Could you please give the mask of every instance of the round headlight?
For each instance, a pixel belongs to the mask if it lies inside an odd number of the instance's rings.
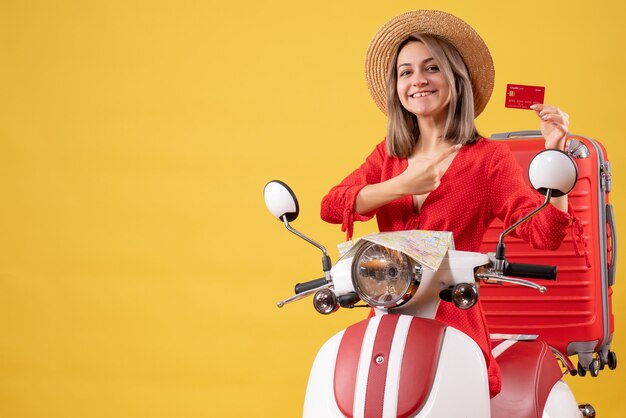
[[[352,266],[352,280],[357,293],[368,305],[389,308],[401,305],[411,297],[417,288],[413,266],[410,258],[404,253],[373,243],[369,243],[362,246],[355,255]]]

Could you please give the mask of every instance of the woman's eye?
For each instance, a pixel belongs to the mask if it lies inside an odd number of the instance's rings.
[[[400,77],[404,77],[405,76],[410,75],[410,71],[408,70],[404,70],[406,71],[402,71],[400,74]]]
[[[426,68],[426,71],[431,72],[435,72],[439,71],[439,67],[437,66],[430,66]]]

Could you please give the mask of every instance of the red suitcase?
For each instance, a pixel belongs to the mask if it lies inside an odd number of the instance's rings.
[[[569,195],[569,199],[582,226],[584,241],[571,232],[557,251],[535,250],[520,239],[510,236],[506,236],[507,258],[513,262],[557,265],[557,281],[537,281],[548,288],[546,294],[540,294],[535,290],[511,285],[481,284],[481,299],[491,333],[514,334],[534,334],[566,355],[578,355],[578,373],[583,376],[588,369],[594,377],[607,364],[612,370],[616,365],[616,355],[610,349],[614,328],[614,321],[611,304],[612,289],[615,279],[615,265],[617,245],[613,209],[608,199],[611,188],[610,164],[606,159],[606,151],[600,143],[592,139],[576,135],[568,135],[567,150],[576,161],[579,177],[577,184]],[[510,147],[527,176],[527,168],[532,157],[544,148],[544,140],[539,132],[529,131],[493,135],[491,139],[504,142]],[[481,252],[494,252],[499,236],[503,229],[502,223],[496,220],[490,227],[483,240]]]

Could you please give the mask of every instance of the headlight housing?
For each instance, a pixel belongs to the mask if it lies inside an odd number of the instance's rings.
[[[355,290],[362,300],[371,306],[390,308],[396,307],[401,305],[411,298],[417,289],[421,275],[421,266],[401,251],[394,250],[375,243],[369,242],[361,247],[355,254],[352,265],[352,279]]]

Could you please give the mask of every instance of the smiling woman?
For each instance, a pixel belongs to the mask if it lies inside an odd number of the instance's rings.
[[[483,138],[477,132],[474,119],[484,108],[492,92],[495,74],[489,50],[477,32],[462,20],[448,13],[430,10],[419,10],[400,15],[383,25],[370,44],[366,61],[366,75],[374,101],[388,117],[387,136],[367,158],[365,162],[325,196],[322,202],[321,216],[327,222],[340,223],[350,239],[354,221],[366,221],[376,216],[380,232],[416,229],[453,232],[457,250],[477,251],[488,226],[495,217],[509,226],[541,204],[541,200],[524,182],[522,173],[508,147]],[[460,313],[450,302],[441,302],[436,319],[462,330],[478,342],[487,362],[491,397],[500,392],[500,370],[491,353],[489,335],[480,303]],[[555,248],[559,246],[573,220],[573,213],[568,210],[567,198],[563,196],[553,201],[549,208],[520,228],[519,235],[537,248]],[[568,117],[558,108],[547,106],[536,109],[546,143],[562,149],[568,127]]]
[[[449,43],[441,38],[425,34],[417,36],[410,36],[398,47],[398,55],[393,55],[390,59],[387,81],[388,124],[387,135],[390,154],[406,158],[414,152],[415,138],[419,136],[419,124],[444,125],[449,142],[460,144],[478,139],[479,135],[474,123],[475,116],[471,82],[467,69],[458,51]],[[433,104],[432,100],[427,101],[415,100],[410,104],[407,96],[417,93],[427,93],[434,91],[439,102],[438,111],[435,119],[430,115],[421,113],[418,125],[413,115],[421,110],[412,107],[428,103]]]
[[[448,106],[451,90],[447,78],[440,70],[439,64],[432,56],[428,47],[421,41],[410,39],[405,45],[400,48],[397,60],[397,93],[392,96],[397,97],[403,107],[406,111],[419,117],[419,122],[435,125],[443,123],[448,114]]]

